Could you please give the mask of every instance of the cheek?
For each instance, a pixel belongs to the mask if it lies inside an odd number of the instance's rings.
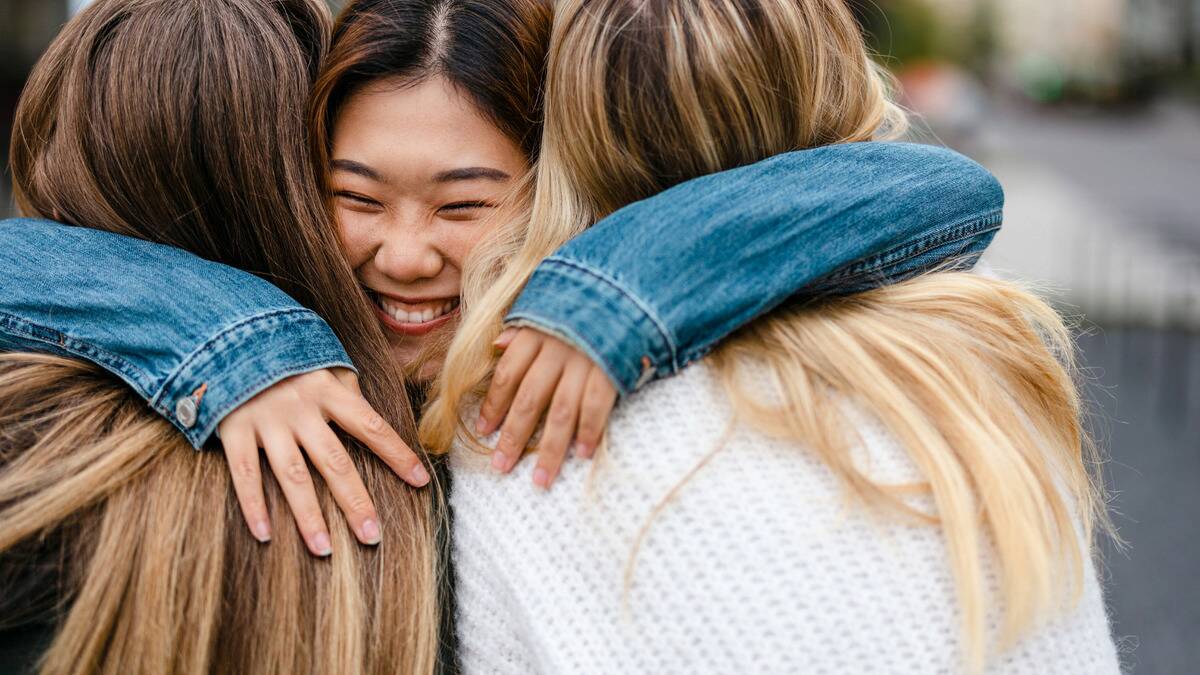
[[[353,268],[357,269],[369,260],[377,246],[374,228],[365,223],[362,218],[352,214],[340,213],[337,217],[338,231],[344,254]]]
[[[457,269],[462,270],[465,261],[472,251],[486,236],[491,230],[491,226],[481,223],[464,226],[460,224],[453,228],[446,230],[442,238],[442,248],[448,261]]]

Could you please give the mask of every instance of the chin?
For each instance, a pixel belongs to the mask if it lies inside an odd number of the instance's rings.
[[[437,378],[444,362],[444,354],[430,355],[422,345],[406,344],[392,344],[392,353],[404,376],[411,382],[419,384],[428,384]]]

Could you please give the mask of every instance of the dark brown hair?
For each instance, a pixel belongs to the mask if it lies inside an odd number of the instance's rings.
[[[334,29],[333,46],[325,68],[315,86],[311,109],[313,153],[326,164],[331,150],[333,122],[346,100],[365,85],[384,80],[395,80],[400,86],[416,84],[430,77],[441,76],[460,89],[492,123],[521,147],[531,161],[536,158],[541,132],[541,101],[552,18],[551,0],[359,0],[350,3],[339,16]]]
[[[8,567],[15,549],[53,554],[41,542],[63,542],[64,611],[42,672],[166,673],[171,672],[430,672],[437,647],[437,563],[431,493],[410,490],[359,445],[349,445],[389,535],[378,548],[360,547],[323,483],[316,481],[336,553],[328,561],[310,557],[294,527],[278,527],[272,544],[260,547],[241,524],[225,458],[218,452],[195,453],[177,432],[118,382],[93,367],[57,357],[15,354],[0,356],[0,550]],[[13,135],[12,164],[17,199],[21,212],[167,244],[262,275],[328,320],[359,367],[365,396],[411,442],[414,426],[403,383],[339,247],[307,145],[304,107],[332,30],[327,8],[318,0],[98,0],[69,22],[35,68],[19,106]],[[270,517],[280,524],[291,521],[282,492],[264,466]]]

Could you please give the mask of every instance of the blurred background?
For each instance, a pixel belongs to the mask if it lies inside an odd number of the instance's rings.
[[[1104,566],[1110,611],[1127,673],[1200,673],[1200,513],[1200,189],[1200,0],[849,0],[880,58],[899,78],[903,103],[915,114],[914,140],[950,146],[978,160],[999,177],[1007,192],[1006,225],[985,260],[996,273],[1037,281],[1068,314],[1080,317],[1080,342],[1089,368],[1094,430],[1110,458],[1104,468],[1125,550],[1105,546]],[[11,214],[6,157],[12,112],[29,69],[65,20],[87,0],[0,0],[0,158],[7,169],[0,182],[0,216]]]

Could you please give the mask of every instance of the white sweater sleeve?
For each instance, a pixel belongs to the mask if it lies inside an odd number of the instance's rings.
[[[463,451],[453,457],[454,552],[458,582],[457,613],[462,662],[465,673],[949,673],[962,671],[960,618],[944,542],[937,528],[872,516],[852,503],[824,464],[803,448],[739,429],[652,519],[654,507],[721,443],[730,408],[704,365],[697,365],[674,378],[655,383],[622,403],[610,428],[608,453],[593,464],[571,460],[551,493],[536,492],[531,483],[532,461],[524,461],[510,477],[493,476],[486,458]],[[1084,601],[991,661],[990,673],[1115,673],[1119,670],[1095,573],[1089,567]],[[880,426],[867,420],[858,429],[873,475],[884,480],[911,480],[916,474],[903,451]],[[646,532],[626,587],[626,575],[641,531]]]

